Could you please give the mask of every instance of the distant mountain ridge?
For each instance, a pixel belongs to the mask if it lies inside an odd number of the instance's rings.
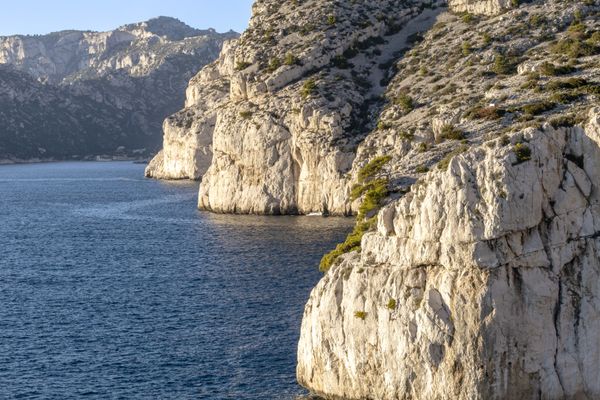
[[[217,58],[224,41],[238,36],[236,32],[218,33],[213,29],[202,30],[193,28],[174,18],[159,17],[145,22],[129,24],[108,32],[76,31],[70,30],[35,36],[21,35],[0,37],[0,105],[0,158],[75,158],[89,155],[114,154],[118,147],[120,152],[141,154],[139,150],[153,151],[160,143],[162,121],[183,105],[185,89],[190,78],[200,69]]]

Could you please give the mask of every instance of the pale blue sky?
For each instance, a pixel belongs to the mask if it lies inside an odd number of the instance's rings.
[[[3,2],[0,17],[0,35],[27,34],[43,34],[56,31],[70,29],[103,31],[113,29],[124,24],[143,21],[158,16],[168,16],[178,18],[193,27],[203,29],[211,27],[222,33],[231,29],[241,32],[246,28],[250,16],[252,0],[15,0]]]

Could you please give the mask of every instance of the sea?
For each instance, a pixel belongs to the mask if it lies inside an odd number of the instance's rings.
[[[296,351],[304,305],[321,275],[317,267],[321,256],[343,239],[353,225],[349,219],[296,216],[275,217],[214,214],[197,210],[198,182],[183,181],[169,182],[143,178],[144,165],[127,162],[68,162],[0,166],[0,399],[269,399],[296,400],[309,394],[295,382]]]

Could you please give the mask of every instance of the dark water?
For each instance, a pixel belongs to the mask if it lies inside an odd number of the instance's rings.
[[[0,167],[0,398],[47,399],[93,398],[112,399],[293,399],[304,392],[295,383],[296,347],[304,302],[320,276],[316,266],[321,255],[342,238],[352,222],[347,220],[310,217],[279,217],[219,216],[195,211],[197,184],[188,183],[167,183],[142,179],[143,166],[129,163],[62,163]]]

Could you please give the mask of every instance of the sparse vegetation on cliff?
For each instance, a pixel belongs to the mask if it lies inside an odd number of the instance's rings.
[[[449,153],[437,164],[437,169],[446,171],[452,159],[456,156],[465,152],[469,149],[469,147],[465,145],[461,145]]]
[[[301,92],[302,97],[306,99],[316,93],[317,89],[316,80],[311,78],[304,83],[302,87]]]
[[[355,311],[354,314],[355,317],[362,320],[365,320],[367,313],[364,311]]]
[[[527,144],[523,143],[517,143],[513,148],[513,152],[514,152],[517,159],[517,163],[522,163],[531,160],[531,150]]]
[[[390,298],[387,304],[387,308],[391,310],[395,310],[397,306],[397,302],[396,299]]]
[[[235,67],[236,71],[241,71],[247,68],[252,65],[251,63],[243,61],[239,61],[237,62]]]
[[[455,126],[451,124],[446,124],[442,126],[440,133],[440,138],[444,140],[461,140],[465,138],[464,133],[459,129]]]
[[[380,207],[383,200],[388,194],[389,179],[378,176],[386,164],[391,160],[391,156],[382,156],[373,159],[359,171],[357,184],[353,186],[350,196],[352,200],[363,199],[358,209],[357,222],[353,230],[348,236],[344,242],[336,246],[337,247],[323,257],[320,264],[320,270],[324,272],[328,271],[338,258],[343,254],[360,249],[361,240],[364,234],[376,226],[376,216],[372,214]]]

